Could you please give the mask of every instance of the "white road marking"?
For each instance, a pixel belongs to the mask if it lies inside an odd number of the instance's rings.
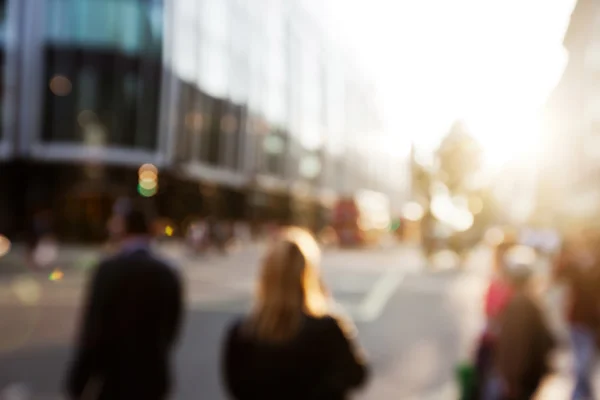
[[[383,311],[387,303],[401,283],[405,275],[404,272],[393,269],[386,273],[375,283],[362,302],[356,311],[357,317],[363,321],[372,321],[378,318]]]
[[[220,268],[212,270],[203,269],[201,274],[194,270],[187,271],[194,275],[202,275],[189,277],[188,286],[194,290],[188,290],[186,302],[188,309],[196,311],[242,313],[248,311],[251,306],[254,279],[247,276],[237,278],[235,282],[231,282],[231,272]],[[359,305],[354,301],[344,301],[343,296],[340,300],[341,305],[357,322],[368,322],[378,318],[382,312],[387,302],[402,281],[406,268],[402,268],[402,273],[388,267],[384,274],[371,272],[367,275],[347,276],[340,271],[326,273],[331,275],[330,280],[334,289],[342,293],[351,293],[361,296]],[[84,279],[70,279],[55,283],[40,281],[43,290],[44,296],[36,306],[49,307],[80,307],[84,296]],[[0,284],[0,306],[23,306],[15,297],[11,289]],[[200,287],[193,287],[195,282]]]

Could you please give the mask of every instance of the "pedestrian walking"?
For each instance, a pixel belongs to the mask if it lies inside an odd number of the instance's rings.
[[[600,289],[600,257],[592,250],[594,243],[583,241],[568,240],[563,243],[556,265],[555,272],[556,277],[566,283],[568,290],[568,297],[566,313],[566,318],[568,322],[575,363],[575,384],[572,396],[572,400],[589,399],[594,399],[592,380],[592,375],[597,355],[597,339],[600,326],[600,298],[598,293]]]
[[[473,399],[498,400],[501,393],[501,383],[494,364],[495,347],[500,328],[500,318],[512,298],[514,291],[507,269],[506,262],[506,255],[516,243],[513,238],[507,238],[495,248],[493,260],[493,273],[484,298],[484,309],[486,320],[486,324],[479,341],[475,356],[475,374],[474,383],[467,397]]]
[[[318,269],[318,245],[309,233],[295,228],[284,230],[270,248],[263,264],[254,309],[250,314],[232,324],[226,333],[222,363],[224,382],[229,394],[236,400],[260,399],[265,400],[345,399],[351,390],[357,388],[366,381],[367,367],[354,339],[355,331],[352,324],[332,316],[331,305],[322,283]]]
[[[501,400],[527,400],[532,399],[543,381],[550,374],[549,357],[555,345],[555,341],[545,320],[542,310],[530,289],[531,266],[523,263],[507,265],[514,290],[512,298],[502,314],[495,347],[494,358],[495,364],[501,383]]]
[[[150,248],[150,227],[143,213],[134,209],[127,212],[124,218],[124,235],[119,253],[114,257],[100,263],[95,272],[88,291],[73,360],[67,374],[67,391],[69,399],[96,400],[123,400],[140,399],[161,400],[167,398],[172,388],[170,368],[171,356],[179,330],[182,312],[182,289],[179,275],[174,269],[154,256]]]

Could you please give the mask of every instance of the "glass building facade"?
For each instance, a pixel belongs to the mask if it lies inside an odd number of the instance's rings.
[[[124,169],[116,177],[132,175],[142,163],[151,162],[186,184],[209,184],[240,192],[248,189],[279,193],[279,200],[265,201],[263,196],[248,195],[246,200],[263,197],[262,204],[289,204],[297,186],[315,200],[321,192],[346,194],[360,188],[385,191],[399,183],[380,178],[390,160],[371,151],[372,136],[380,130],[370,87],[350,67],[347,58],[325,39],[324,27],[295,0],[0,0],[0,57],[3,74],[1,92],[0,155],[3,159],[18,158],[41,163],[66,163],[75,167],[99,165]],[[171,186],[172,193],[204,193],[209,191]],[[182,203],[206,203],[191,197]]]
[[[150,150],[156,149],[157,139],[158,110],[162,67],[162,1],[134,0],[47,0],[43,38],[43,81],[48,83],[43,93],[43,120],[41,138],[42,142],[57,142],[78,143]]]
[[[378,131],[381,126],[364,124],[368,117],[356,123],[350,112],[363,115],[374,109],[362,107],[347,96],[358,93],[372,97],[360,86],[364,83],[345,71],[346,63],[325,40],[323,31],[296,2],[287,0],[179,0],[171,2],[170,16],[173,26],[168,42],[166,61],[173,74],[171,94],[175,97],[169,104],[177,118],[168,137],[176,137],[175,158],[180,163],[199,164],[241,176],[262,175],[284,182],[306,181],[311,187],[334,186],[338,190],[344,189],[337,172],[344,167],[343,157],[352,157],[350,150],[355,146],[346,143],[353,130],[361,130],[357,151],[364,147],[370,133]]]
[[[15,39],[18,27],[17,19],[18,15],[18,8],[17,4],[8,0],[0,0],[0,160],[10,156],[14,149],[15,109],[14,105],[17,93],[16,74],[16,69],[18,66],[16,62],[17,43]]]

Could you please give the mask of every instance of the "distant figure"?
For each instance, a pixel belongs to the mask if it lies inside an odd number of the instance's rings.
[[[215,225],[215,243],[218,250],[222,253],[226,253],[228,248],[229,241],[231,237],[231,227],[228,221],[217,221]]]
[[[490,282],[485,298],[485,313],[487,318],[488,326],[487,332],[493,336],[497,330],[496,322],[498,318],[511,299],[513,290],[511,282],[506,270],[506,255],[516,243],[514,240],[507,240],[497,246],[494,256],[494,274]]]
[[[557,279],[564,281],[568,288],[568,297],[566,315],[569,327],[575,362],[575,384],[572,399],[590,399],[594,398],[592,379],[597,350],[596,340],[600,325],[600,297],[598,292],[600,285],[600,252],[596,243],[590,242],[567,240],[563,244],[557,259],[554,272]]]
[[[500,328],[494,353],[496,367],[502,382],[502,400],[527,400],[532,399],[545,377],[550,373],[549,356],[555,345],[555,341],[546,322],[541,308],[531,292],[529,284],[532,271],[530,265],[516,264],[509,267],[509,272],[515,292],[500,318]]]
[[[283,231],[271,247],[263,265],[254,309],[249,315],[233,324],[228,330],[224,346],[223,365],[224,382],[232,398],[239,400],[261,399],[266,400],[345,399],[351,390],[366,382],[367,368],[352,338],[354,331],[351,326],[331,316],[330,302],[325,292],[316,264],[318,260],[318,247],[314,239],[307,232],[294,228]]]
[[[248,244],[252,239],[251,231],[248,223],[244,221],[236,221],[233,228],[234,232],[233,235],[236,240],[237,241],[242,244]]]
[[[475,389],[479,398],[487,400],[495,400],[499,398],[500,392],[500,381],[493,360],[497,338],[499,331],[500,318],[512,298],[514,291],[506,266],[506,255],[515,243],[512,239],[507,239],[496,247],[494,254],[493,263],[494,271],[484,298],[484,308],[486,320],[486,325],[483,333],[481,337],[476,356],[477,386]]]
[[[117,400],[145,399],[158,400],[166,399],[171,390],[170,359],[181,322],[182,308],[182,287],[178,273],[153,255],[150,249],[150,229],[144,213],[132,209],[124,217],[124,235],[118,255],[100,263],[92,279],[84,309],[73,361],[67,374],[67,391],[70,399]]]
[[[53,218],[52,211],[47,209],[43,209],[34,213],[32,219],[27,240],[26,261],[29,268],[34,270],[46,267],[56,260],[57,245],[53,233]]]
[[[108,239],[108,246],[111,248],[118,247],[125,233],[124,220],[128,212],[130,212],[132,206],[130,198],[125,197],[119,197],[113,205],[112,214],[107,223]]]

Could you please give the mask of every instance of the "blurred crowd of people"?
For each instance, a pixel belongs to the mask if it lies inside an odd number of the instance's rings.
[[[221,376],[230,396],[236,399],[342,399],[365,382],[368,375],[368,363],[356,339],[357,330],[336,304],[320,274],[320,245],[312,234],[299,228],[283,228],[269,223],[265,236],[269,239],[251,313],[232,322],[223,339]],[[152,250],[155,230],[144,212],[130,204],[118,204],[110,228],[116,251],[113,256],[100,263],[92,278],[80,328],[76,351],[68,373],[67,390],[72,399],[165,399],[172,390],[171,358],[183,321],[184,285],[178,269],[160,259]],[[458,369],[464,399],[517,400],[532,398],[552,371],[551,356],[560,344],[549,325],[539,297],[532,284],[537,273],[536,261],[517,238],[509,235],[495,248],[492,277],[483,302],[486,324],[477,344],[472,364]],[[552,263],[552,282],[567,285],[569,295],[564,316],[568,322],[570,341],[575,359],[573,400],[593,399],[592,376],[600,327],[600,236],[587,234],[565,237],[555,253],[541,245],[538,254]],[[223,252],[233,238],[251,239],[252,233],[244,225],[224,224],[207,217],[192,227],[188,243],[192,249],[203,251],[214,245]],[[49,231],[46,219],[40,217],[36,232],[43,238]]]
[[[196,256],[213,252],[220,254],[226,254],[233,250],[253,242],[262,241],[268,241],[276,237],[281,225],[274,221],[264,221],[253,223],[246,220],[231,220],[219,219],[213,216],[200,217],[191,219],[183,226],[179,227],[168,219],[150,217],[150,213],[146,212],[149,222],[149,228],[154,242],[162,242],[172,239],[182,242],[189,253]],[[31,270],[47,270],[56,260],[62,244],[58,239],[55,231],[53,213],[48,209],[42,209],[32,214],[24,237],[25,251],[25,264]],[[121,198],[114,203],[112,214],[106,224],[106,239],[105,248],[106,252],[111,253],[118,249],[126,233],[125,220],[133,205],[132,199],[126,198]]]
[[[552,356],[561,344],[557,334],[548,324],[539,291],[534,290],[534,278],[537,272],[534,261],[519,256],[520,245],[516,238],[508,237],[495,249],[494,272],[484,300],[486,326],[480,338],[474,360],[473,376],[462,372],[463,399],[516,400],[534,398],[545,380],[553,374]],[[546,251],[542,252],[551,266],[550,285],[564,285],[566,289],[566,308],[562,313],[569,332],[569,342],[574,361],[574,383],[572,400],[594,399],[592,379],[600,333],[600,238],[587,232],[582,234],[565,236],[556,252]]]

